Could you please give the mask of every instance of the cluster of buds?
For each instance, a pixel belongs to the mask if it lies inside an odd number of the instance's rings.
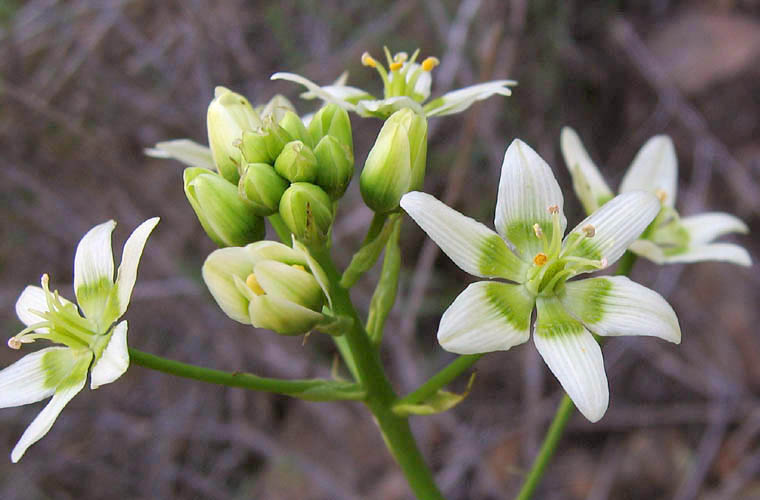
[[[241,246],[260,240],[264,234],[263,217],[279,213],[290,231],[300,240],[308,244],[321,244],[326,241],[333,219],[333,205],[344,193],[352,177],[354,164],[351,126],[346,111],[335,105],[328,105],[319,110],[306,125],[286,98],[277,96],[264,106],[255,110],[246,98],[223,87],[217,87],[215,97],[209,106],[207,120],[209,143],[217,173],[201,168],[188,168],[185,174],[185,191],[202,225],[210,237],[221,246]]]

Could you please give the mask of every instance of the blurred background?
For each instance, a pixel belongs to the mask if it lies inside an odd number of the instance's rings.
[[[116,254],[132,228],[150,216],[163,218],[148,244],[129,312],[131,347],[210,367],[282,377],[328,376],[334,353],[331,343],[313,334],[307,342],[241,326],[221,314],[200,280],[200,263],[213,248],[183,196],[180,164],[145,157],[142,150],[163,139],[187,137],[206,144],[205,112],[215,85],[223,84],[262,104],[278,92],[290,97],[302,113],[316,110],[317,102],[299,100],[300,86],[268,80],[273,71],[294,71],[326,85],[348,68],[350,84],[380,92],[375,72],[359,64],[363,50],[381,56],[382,46],[436,56],[443,62],[434,72],[433,95],[484,80],[510,77],[520,82],[511,98],[492,98],[464,113],[432,120],[426,189],[477,220],[492,221],[498,176],[505,147],[516,136],[528,142],[551,164],[566,194],[568,219],[578,221],[582,215],[559,152],[559,128],[572,124],[614,187],[647,137],[668,133],[677,147],[680,170],[678,207],[682,216],[715,209],[739,215],[753,232],[736,238],[758,260],[760,217],[760,3],[756,0],[648,1],[408,0],[396,2],[298,1],[0,0],[0,325],[8,338],[21,328],[13,307],[20,290],[48,271],[56,288],[70,298],[74,247],[88,228],[110,218],[117,219]],[[47,435],[16,465],[0,458],[0,499],[198,498],[203,499],[407,499],[409,492],[366,411],[357,403],[313,403],[182,380],[134,366],[117,383],[76,396]],[[659,268],[639,260],[633,278],[667,296],[680,318],[684,341],[679,347],[649,338],[614,338],[603,348],[611,390],[610,410],[595,426],[575,414],[536,499],[760,499],[760,338],[758,334],[760,277],[756,271],[718,262]],[[478,361],[476,384],[465,402],[450,412],[412,421],[422,448],[449,500],[511,498],[516,492],[562,393],[530,343]],[[440,314],[472,278],[458,269],[410,222],[402,234],[405,252],[400,297],[388,325],[382,356],[398,390],[405,393],[453,358],[434,341]],[[336,258],[345,264],[363,236],[371,214],[362,204],[355,181],[341,205],[334,231]],[[0,410],[0,454],[9,452],[42,405]],[[380,126],[379,120],[353,118],[358,172]],[[377,270],[352,291],[356,304],[367,307]],[[1,349],[0,364],[7,367],[19,353]],[[464,389],[466,375],[452,387]]]

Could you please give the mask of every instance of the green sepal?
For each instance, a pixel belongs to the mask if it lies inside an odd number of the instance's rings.
[[[339,200],[345,192],[350,182],[353,175],[354,165],[354,160],[352,152],[342,144],[339,140],[332,136],[325,136],[318,143],[314,151],[318,163],[318,167],[316,183],[325,190],[332,200]]]
[[[392,410],[397,416],[406,417],[412,415],[430,415],[440,413],[449,410],[463,401],[468,395],[476,377],[475,371],[470,377],[466,388],[464,392],[460,394],[443,390],[439,390],[434,394],[426,399],[418,403],[397,403],[392,406]]]
[[[289,185],[288,181],[275,172],[274,168],[270,165],[265,163],[253,163],[246,166],[238,186],[241,196],[246,200],[251,203],[253,211],[260,216],[268,216],[277,213],[279,206],[280,199]]]
[[[289,133],[294,140],[299,140],[312,148],[314,144],[311,135],[307,130],[301,118],[297,114],[292,111],[285,111],[285,112],[282,118],[279,122],[279,126]]]

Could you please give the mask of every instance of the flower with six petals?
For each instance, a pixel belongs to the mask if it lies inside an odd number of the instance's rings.
[[[470,274],[491,280],[472,283],[460,294],[442,316],[437,338],[444,349],[461,354],[482,353],[509,349],[528,340],[532,310],[537,309],[533,338],[536,348],[582,414],[592,422],[599,420],[607,410],[609,395],[601,350],[592,333],[600,336],[641,335],[656,336],[675,343],[680,343],[681,332],[674,311],[659,294],[624,277],[601,277],[567,281],[574,276],[603,269],[617,261],[659,212],[659,202],[653,194],[637,191],[618,196],[593,213],[562,238],[566,227],[562,194],[549,166],[525,143],[515,139],[506,152],[499,185],[495,220],[496,232],[448,207],[430,195],[419,192],[408,193],[401,199],[401,206],[458,266]],[[492,278],[508,279],[511,283],[496,281]]]

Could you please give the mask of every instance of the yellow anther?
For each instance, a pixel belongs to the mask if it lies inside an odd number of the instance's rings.
[[[667,194],[664,190],[660,189],[655,190],[655,194],[662,204],[663,203],[665,202],[667,198]]]
[[[542,266],[547,262],[548,258],[546,254],[542,252],[540,252],[535,256],[533,260],[534,264],[538,266]]]
[[[582,230],[586,237],[590,238],[594,237],[595,233],[595,228],[592,224],[588,224],[584,226],[583,226]]]
[[[539,224],[537,223],[536,222],[533,226],[533,230],[536,236],[536,237],[540,239],[543,235],[544,234]]]
[[[301,265],[296,264],[291,266],[292,268],[297,269],[302,271],[306,271],[305,267]]]
[[[424,71],[429,72],[433,70],[433,68],[434,68],[440,64],[440,61],[435,57],[428,57],[422,62],[421,66],[423,70]]]
[[[376,67],[378,63],[377,62],[368,52],[364,52],[361,57],[361,63],[365,66],[372,67],[372,68]]]
[[[253,272],[245,279],[246,286],[252,290],[256,295],[265,295],[266,293],[259,283]]]
[[[389,67],[391,71],[396,71],[402,68],[403,66],[403,62],[394,62],[390,64]]]
[[[19,350],[22,346],[22,342],[20,341],[15,337],[11,337],[8,341],[8,347],[15,350]]]
[[[559,213],[559,209],[558,205],[552,205],[548,207],[548,210],[550,214],[557,214]]]

